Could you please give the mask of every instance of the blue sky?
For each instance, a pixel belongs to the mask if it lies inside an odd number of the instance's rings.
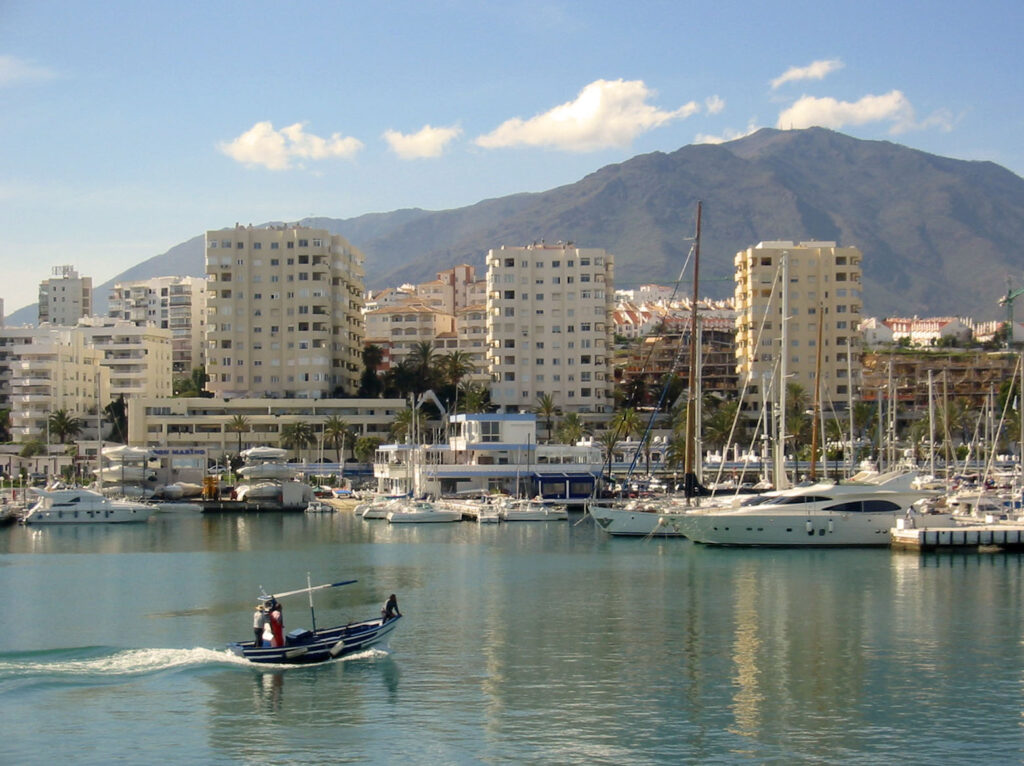
[[[7,313],[35,301],[39,282],[59,264],[72,264],[99,284],[127,268],[211,228],[317,215],[342,218],[409,207],[445,209],[522,191],[539,191],[574,182],[605,165],[651,151],[673,151],[688,144],[737,138],[757,128],[823,125],[863,139],[883,139],[954,158],[992,161],[1024,175],[1022,55],[1024,3],[998,0],[910,2],[588,2],[411,2],[196,2],[0,0],[0,260]]]

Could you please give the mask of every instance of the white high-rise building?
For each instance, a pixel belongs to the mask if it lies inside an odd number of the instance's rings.
[[[53,325],[74,326],[80,318],[90,316],[92,312],[92,278],[80,276],[71,264],[53,267],[50,278],[39,283],[38,306],[39,324],[49,323]]]
[[[110,402],[110,370],[102,364],[104,352],[89,345],[84,334],[77,328],[46,326],[7,328],[0,330],[0,388],[4,406],[10,409],[10,430],[13,441],[23,443],[36,439],[45,442],[49,415],[60,409],[82,421],[83,432],[87,432],[95,423],[93,416]]]
[[[329,398],[337,392],[354,394],[358,389],[363,341],[363,255],[343,238],[326,230],[295,226],[239,227],[206,232],[206,271],[209,282],[207,300],[207,389],[222,397]]]
[[[487,253],[487,333],[492,402],[511,411],[529,411],[536,407],[539,396],[547,394],[563,412],[610,412],[613,404],[610,350],[612,337],[610,319],[614,303],[614,257],[601,249],[583,249],[570,243],[553,245],[535,244],[525,247],[504,247]]]
[[[142,280],[116,283],[109,293],[108,316],[128,320],[139,326],[148,324],[170,330],[172,335],[172,372],[175,377],[188,377],[194,368],[204,366],[206,301],[206,279],[193,277],[166,276]]]
[[[861,252],[855,247],[837,247],[835,242],[814,241],[806,242],[764,241],[735,255],[736,361],[740,387],[747,383],[747,409],[761,407],[764,386],[775,386],[782,334],[782,260],[784,253],[788,260],[788,311],[786,360],[787,382],[798,383],[811,399],[816,381],[819,347],[821,356],[820,379],[822,404],[843,407],[860,377],[859,347],[861,339],[858,330],[861,313]]]
[[[110,369],[110,398],[114,399],[122,395],[126,398],[149,397],[170,397],[172,393],[172,338],[170,330],[149,325],[140,327],[129,321],[105,317],[91,317],[81,319],[77,328],[84,336],[84,342],[102,352],[101,364]]]

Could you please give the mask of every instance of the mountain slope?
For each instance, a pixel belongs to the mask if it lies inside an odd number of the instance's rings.
[[[690,246],[697,199],[705,201],[702,238],[702,294],[720,298],[732,293],[733,255],[762,240],[832,240],[860,248],[863,253],[865,315],[971,315],[984,319],[1003,315],[996,302],[1005,291],[1005,278],[1022,270],[1018,249],[1024,238],[1024,180],[994,163],[960,161],[932,155],[889,142],[861,140],[820,128],[788,131],[764,129],[748,137],[720,145],[690,145],[668,154],[652,153],[602,168],[573,184],[540,193],[510,195],[447,211],[402,210],[347,219],[315,218],[302,221],[343,235],[365,253],[368,287],[431,280],[437,271],[463,262],[482,267],[486,252],[493,247],[563,240],[606,249],[616,256],[616,287],[631,287],[647,282],[671,283],[678,277]],[[112,282],[165,274],[203,275],[202,237],[196,237],[142,263],[96,289],[96,308],[104,307]]]

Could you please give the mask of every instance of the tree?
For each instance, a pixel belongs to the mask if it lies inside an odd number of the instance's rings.
[[[242,451],[242,434],[250,431],[250,424],[247,417],[240,414],[235,414],[224,427],[226,431],[232,433],[236,433],[238,441],[237,446],[237,454],[240,455]]]
[[[110,437],[113,440],[123,443],[127,443],[127,432],[128,428],[127,407],[123,393],[115,400],[109,403],[104,410],[110,419],[112,426]]]
[[[545,420],[546,426],[547,442],[550,443],[554,425],[554,419],[559,414],[559,409],[550,394],[542,393],[538,395],[538,403],[534,410],[535,414],[541,417]]]
[[[302,450],[308,447],[316,441],[311,424],[304,421],[298,421],[286,424],[281,428],[280,439],[282,446],[287,449],[292,449],[296,450],[298,459],[302,461]]]
[[[558,428],[557,436],[560,442],[566,444],[575,444],[583,438],[587,432],[585,424],[577,413],[568,413],[562,420]]]
[[[610,423],[610,429],[620,437],[626,440],[631,439],[633,435],[637,434],[642,430],[643,426],[639,413],[634,408],[630,407],[618,412],[612,419]]]
[[[209,381],[209,377],[203,367],[197,367],[192,369],[190,376],[186,378],[180,378],[175,381],[173,394],[177,397],[198,397],[211,398],[213,394],[205,390],[205,384]]]
[[[486,388],[478,384],[470,383],[463,383],[460,387],[460,398],[462,411],[465,413],[480,413],[485,412],[489,403],[490,391]]]
[[[415,343],[409,356],[408,360],[417,377],[414,389],[418,394],[432,388],[436,377],[435,372],[439,357],[431,341],[420,341]]]
[[[602,447],[604,454],[605,462],[609,464],[613,461],[613,455],[615,446],[619,440],[616,433],[612,428],[601,433],[596,439],[597,443]]]
[[[371,462],[375,452],[382,442],[378,437],[363,436],[356,440],[353,449],[354,455],[359,462],[363,463],[367,463]]]
[[[426,427],[426,417],[418,410],[407,407],[397,413],[394,420],[391,425],[391,433],[396,441],[402,441],[411,436],[414,423],[415,421],[416,432],[420,434],[424,434]]]
[[[448,354],[441,356],[437,361],[436,367],[443,377],[445,382],[458,389],[463,378],[475,371],[476,367],[468,353],[460,350],[456,350]]]
[[[325,423],[323,429],[323,433],[325,444],[329,444],[337,450],[339,464],[344,464],[344,453],[347,443],[355,438],[353,429],[345,420],[337,416],[331,416]]]
[[[48,423],[49,432],[52,436],[56,436],[61,444],[65,444],[69,437],[73,438],[79,434],[82,430],[82,421],[78,418],[70,414],[65,409],[59,409],[49,414]]]
[[[10,426],[10,409],[0,409],[0,442],[7,442],[11,441]]]
[[[417,388],[420,384],[419,373],[415,365],[411,359],[404,359],[388,371],[385,376],[384,390],[387,395],[405,398],[412,392],[418,393],[426,388]]]
[[[733,433],[733,425],[736,421],[739,408],[739,400],[724,401],[714,397],[710,399],[716,403],[710,409],[706,408],[702,426],[702,439],[709,447],[719,450],[726,448]],[[709,398],[705,398],[705,402],[709,402]]]
[[[384,385],[377,373],[377,369],[383,363],[384,352],[382,348],[374,344],[370,344],[365,347],[362,353],[364,369],[361,375],[358,393],[359,397],[374,398],[380,396],[384,389]]]

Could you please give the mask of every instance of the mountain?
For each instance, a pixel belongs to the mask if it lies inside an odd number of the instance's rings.
[[[764,240],[831,240],[863,251],[864,315],[968,315],[981,319],[1003,316],[996,302],[1006,292],[1006,277],[1021,270],[1018,250],[1024,241],[1024,179],[993,163],[948,159],[885,141],[866,141],[821,128],[787,131],[764,129],[744,138],[718,145],[689,145],[671,153],[651,153],[600,169],[575,183],[539,193],[510,195],[447,211],[402,210],[347,219],[313,218],[301,221],[343,235],[366,254],[367,287],[431,280],[437,271],[463,262],[482,267],[486,252],[493,247],[563,240],[608,250],[616,257],[616,287],[626,288],[649,282],[671,283],[678,277],[693,237],[696,201],[703,200],[701,294],[721,298],[731,294],[734,253]],[[95,304],[103,307],[113,281],[168,274],[203,275],[202,237],[196,237],[140,264],[96,289]]]

